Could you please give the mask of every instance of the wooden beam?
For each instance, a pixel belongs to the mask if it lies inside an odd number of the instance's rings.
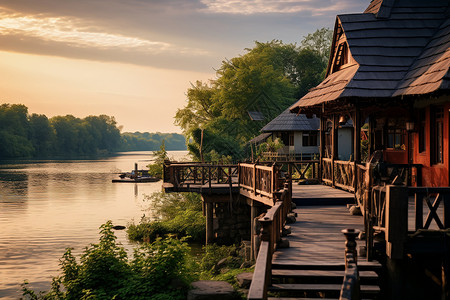
[[[332,120],[333,125],[332,130],[332,154],[331,161],[332,167],[331,165],[332,171],[332,185],[334,188],[335,184],[335,175],[334,177],[335,171],[335,166],[334,162],[335,160],[338,156],[338,131],[337,133],[338,127],[338,115],[333,113]]]
[[[207,245],[212,243],[214,238],[213,221],[213,203],[207,202],[206,203],[206,243]]]

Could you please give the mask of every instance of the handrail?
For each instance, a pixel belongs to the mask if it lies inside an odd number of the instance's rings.
[[[261,242],[257,258],[252,280],[247,299],[254,300],[263,300],[267,299],[267,288],[271,283],[271,276],[272,260],[273,254],[276,250],[277,245],[281,240],[281,235],[286,219],[288,213],[291,209],[290,201],[291,203],[290,183],[286,182],[283,191],[279,196],[278,201],[268,210],[264,216],[259,218],[259,222],[261,223]]]
[[[238,165],[228,164],[220,165],[201,163],[173,163],[169,161],[165,161],[163,167],[164,183],[170,183],[176,189],[181,187],[188,188],[192,185],[203,186],[207,184],[210,190],[213,184],[229,184],[234,182],[233,178],[238,178]]]
[[[360,289],[360,285],[359,274],[357,263],[357,253],[356,246],[357,244],[355,240],[357,235],[359,234],[359,230],[349,229],[342,230],[342,231],[346,238],[345,261],[345,273],[342,288],[341,286],[340,300],[359,300]]]

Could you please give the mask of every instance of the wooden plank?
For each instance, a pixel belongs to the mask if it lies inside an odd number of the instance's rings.
[[[281,269],[275,269],[273,266],[272,271],[272,277],[289,277],[293,278],[300,277],[336,277],[343,278],[345,274],[345,270],[303,270]],[[376,272],[372,271],[362,271],[358,273],[360,277],[371,278],[377,278],[378,276]]]
[[[340,284],[273,284],[269,290],[273,292],[297,292],[304,291],[309,292],[311,291],[340,292],[342,285]],[[371,285],[361,285],[361,291],[367,293],[379,293],[380,291],[379,286]]]
[[[267,263],[270,258],[270,243],[262,240],[258,254],[258,259],[257,259],[251,285],[249,290],[248,297],[249,300],[255,299],[265,299],[267,292],[267,279],[265,275],[267,270]]]

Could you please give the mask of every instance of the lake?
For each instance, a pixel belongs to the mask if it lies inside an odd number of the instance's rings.
[[[112,183],[111,180],[117,176],[116,172],[133,170],[135,161],[141,169],[151,162],[153,152],[125,152],[113,157],[97,159],[13,161],[0,161],[0,299],[17,299],[21,296],[20,285],[25,279],[30,282],[30,288],[37,290],[48,290],[53,276],[59,275],[59,260],[68,247],[74,248],[74,253],[78,255],[91,243],[97,243],[99,236],[99,226],[109,220],[115,225],[126,225],[131,222],[138,223],[143,215],[151,217],[148,209],[150,205],[145,196],[161,190],[162,182],[148,183]],[[124,230],[118,230],[115,235],[132,256],[132,248]],[[170,157],[176,160],[187,159],[187,151],[168,151]]]

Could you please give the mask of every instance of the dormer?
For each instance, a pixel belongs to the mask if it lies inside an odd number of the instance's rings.
[[[353,59],[348,46],[347,39],[341,25],[339,18],[337,18],[336,23],[330,55],[330,58],[327,70],[327,76],[328,76],[346,67],[355,63],[354,59]]]

